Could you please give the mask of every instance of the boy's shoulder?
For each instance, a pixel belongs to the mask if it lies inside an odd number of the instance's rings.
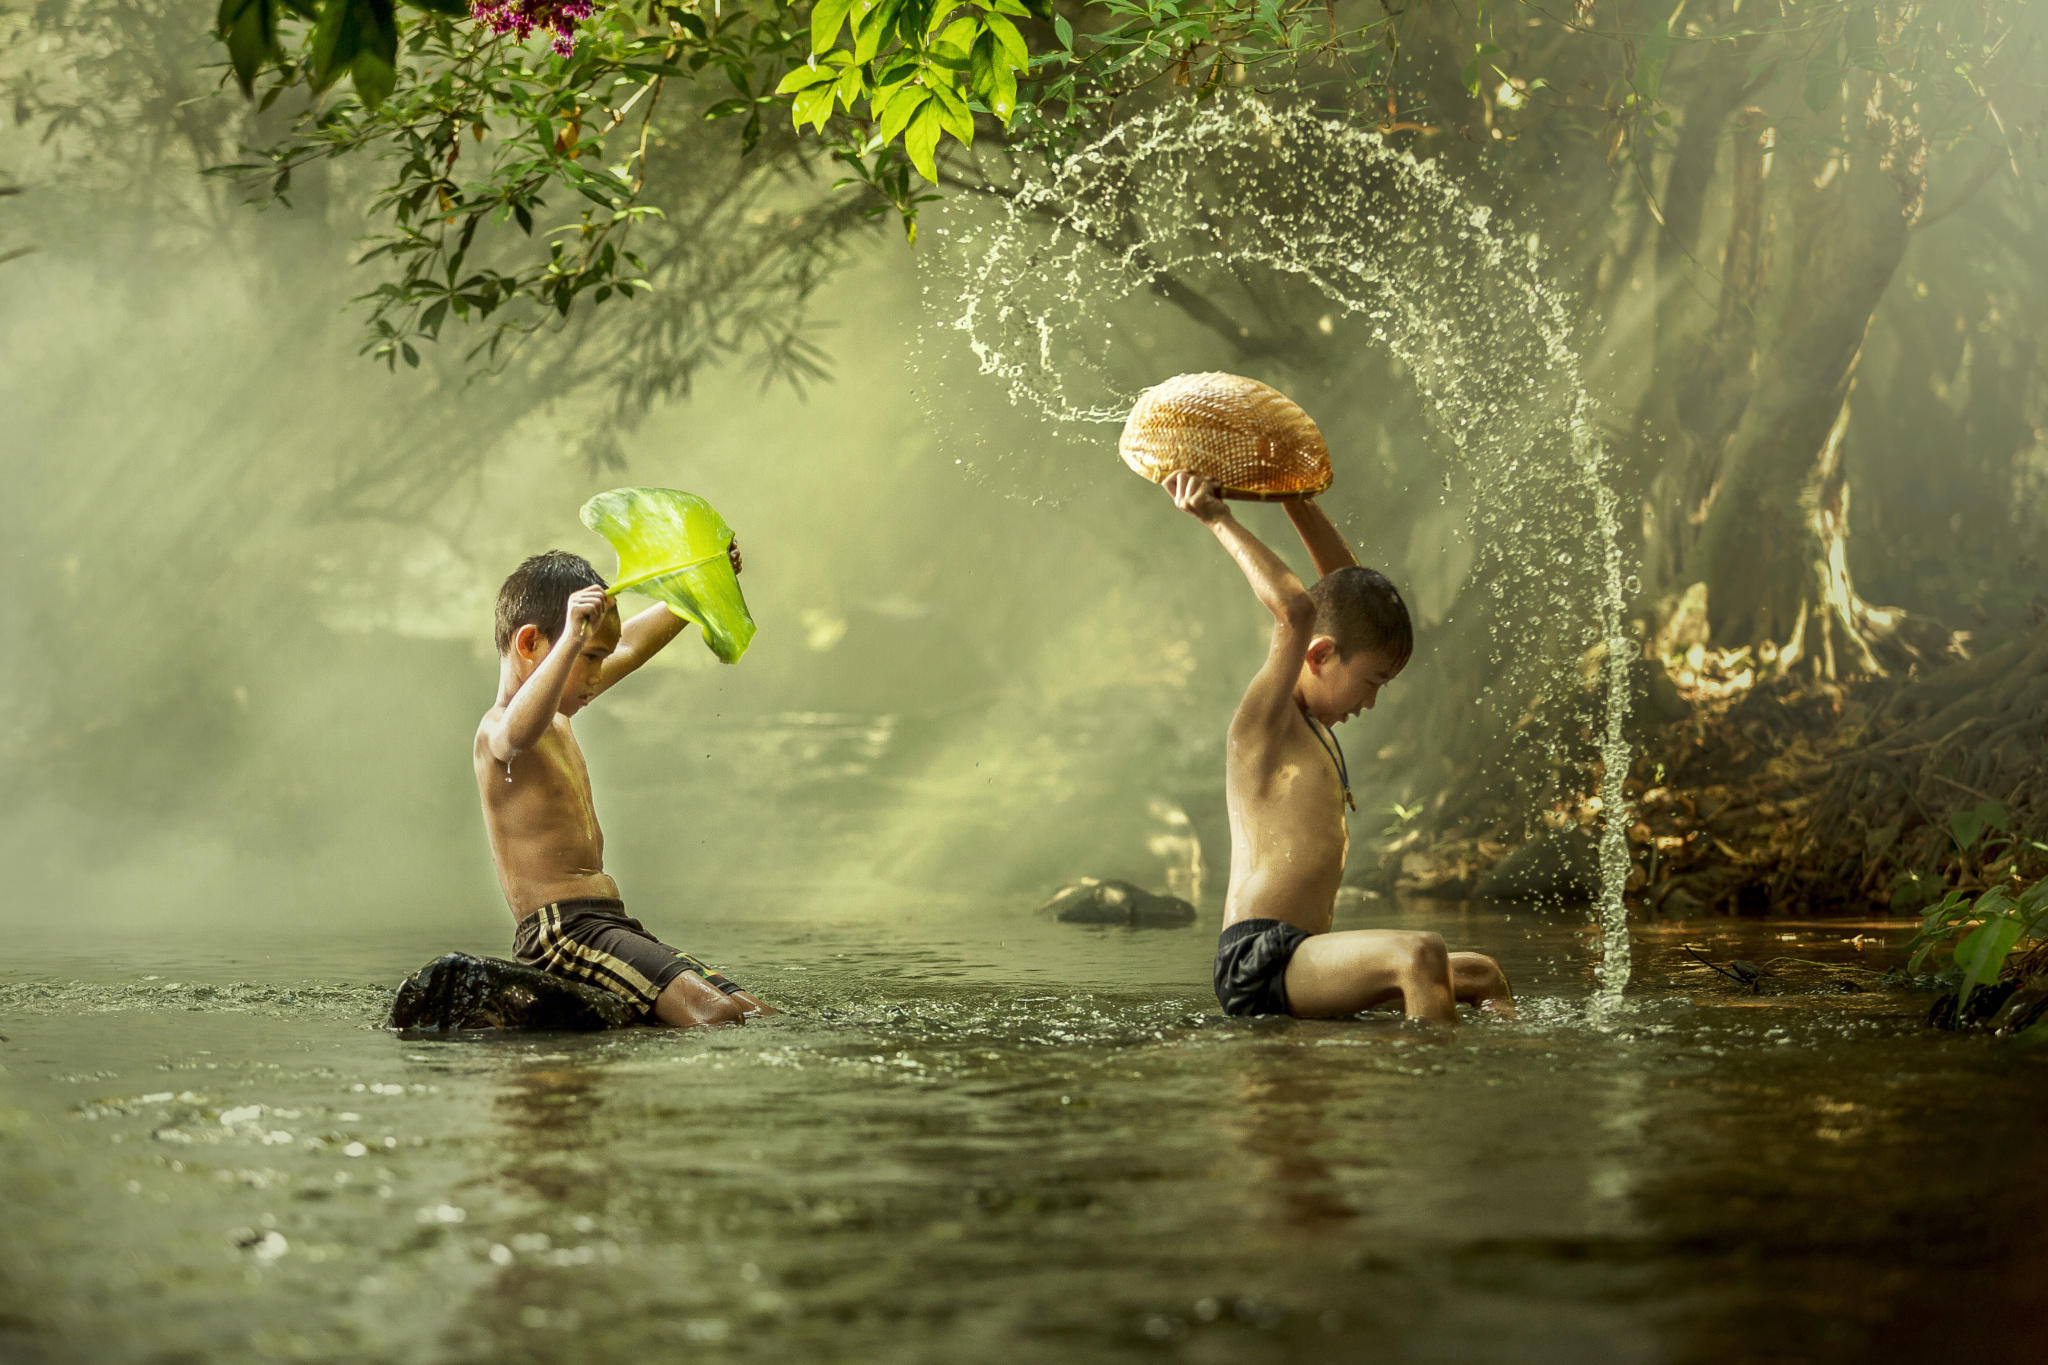
[[[1268,740],[1290,735],[1302,724],[1299,709],[1291,705],[1281,709],[1274,706],[1256,677],[1242,695],[1233,713],[1229,727],[1229,736],[1235,740]]]

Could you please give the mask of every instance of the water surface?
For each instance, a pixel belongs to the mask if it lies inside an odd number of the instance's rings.
[[[1964,1350],[2029,1355],[2048,1296],[2048,1197],[2025,1158],[2048,1116],[2040,1051],[1923,1031],[1924,997],[1850,989],[1896,961],[1859,924],[1764,922],[1652,927],[1641,936],[1631,1008],[1602,1024],[1585,1015],[1598,950],[1585,926],[1532,913],[1349,901],[1339,922],[1420,924],[1497,953],[1525,999],[1525,1021],[1431,1033],[1393,1022],[1225,1021],[1206,990],[1213,931],[1103,932],[934,903],[822,925],[799,918],[655,924],[789,1011],[789,1018],[739,1030],[429,1041],[393,1038],[375,1027],[396,977],[451,944],[429,927],[373,939],[256,939],[214,956],[138,941],[44,946],[0,984],[0,1172],[10,1215],[0,1241],[0,1357],[12,1361],[633,1361],[661,1359],[1094,1361],[1898,1359]],[[1681,942],[1777,966],[1776,993],[1745,994],[1678,952]]]

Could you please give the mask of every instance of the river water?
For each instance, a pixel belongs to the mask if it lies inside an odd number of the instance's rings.
[[[1524,1020],[1432,1033],[1394,1022],[1226,1021],[1205,988],[1213,931],[1096,931],[936,902],[851,921],[705,919],[677,937],[789,1012],[786,1019],[727,1031],[403,1040],[376,1027],[395,978],[448,945],[429,929],[184,958],[145,942],[45,947],[0,987],[0,1173],[9,1212],[0,1245],[0,1359],[11,1361],[624,1361],[657,1358],[888,1361],[1814,1360],[2036,1350],[2048,1286],[2048,1195],[2030,1155],[2048,1117],[2048,1053],[1921,1029],[1925,997],[1832,985],[1873,982],[1901,931],[1832,921],[1649,926],[1629,1007],[1600,1024],[1588,1020],[1598,943],[1582,925],[1520,912],[1346,899],[1338,923],[1422,925],[1497,953],[1524,999]],[[1792,958],[1751,996],[1683,955],[1689,941],[1717,960]]]

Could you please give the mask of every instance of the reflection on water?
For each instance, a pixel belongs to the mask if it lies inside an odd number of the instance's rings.
[[[1379,914],[1493,948],[1525,992],[1528,1022],[1431,1033],[1394,1022],[1224,1021],[1204,994],[1210,931],[1127,933],[935,916],[861,926],[704,926],[717,951],[791,1010],[789,1018],[731,1031],[405,1042],[374,1029],[385,988],[340,983],[400,975],[410,950],[361,945],[324,980],[42,963],[0,986],[0,1169],[11,1213],[0,1247],[0,1359],[634,1361],[716,1351],[722,1358],[959,1361],[993,1353],[1029,1360],[1568,1360],[1818,1359],[2011,1348],[2036,1339],[2048,1198],[2015,1162],[2048,1117],[2040,1056],[2002,1044],[1923,1033],[1918,999],[1869,990],[1743,995],[1677,951],[1811,961],[1819,978],[1877,966],[1841,925],[1696,926],[1645,933],[1642,993],[1618,1020],[1587,1017],[1595,946],[1581,927],[1495,913],[1381,909]]]

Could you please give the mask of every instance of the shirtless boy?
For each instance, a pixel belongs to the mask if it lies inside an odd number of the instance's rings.
[[[1230,879],[1214,974],[1218,1002],[1231,1015],[1287,1014],[1328,1019],[1398,1003],[1410,1018],[1453,1023],[1461,1000],[1512,1018],[1513,1002],[1506,978],[1490,956],[1449,952],[1438,934],[1387,929],[1331,932],[1335,898],[1349,849],[1345,809],[1352,804],[1346,764],[1331,727],[1373,706],[1379,691],[1405,667],[1412,649],[1412,624],[1399,594],[1382,575],[1361,567],[1327,516],[1308,498],[1284,504],[1321,577],[1311,590],[1234,517],[1215,482],[1181,470],[1164,484],[1177,506],[1203,522],[1231,554],[1275,620],[1269,653],[1236,710],[1227,740],[1227,803],[1232,839]]]
[[[774,1011],[697,959],[661,943],[625,913],[615,881],[603,871],[603,837],[595,815],[587,769],[570,718],[673,640],[687,623],[663,605],[652,606],[624,623],[593,566],[573,553],[551,551],[525,560],[504,582],[497,598],[495,634],[501,669],[496,702],[483,716],[474,740],[474,766],[498,878],[516,922],[514,949],[517,961],[614,992],[643,1020],[678,1026],[733,1023]],[[736,573],[742,564],[736,541],[729,553]]]

